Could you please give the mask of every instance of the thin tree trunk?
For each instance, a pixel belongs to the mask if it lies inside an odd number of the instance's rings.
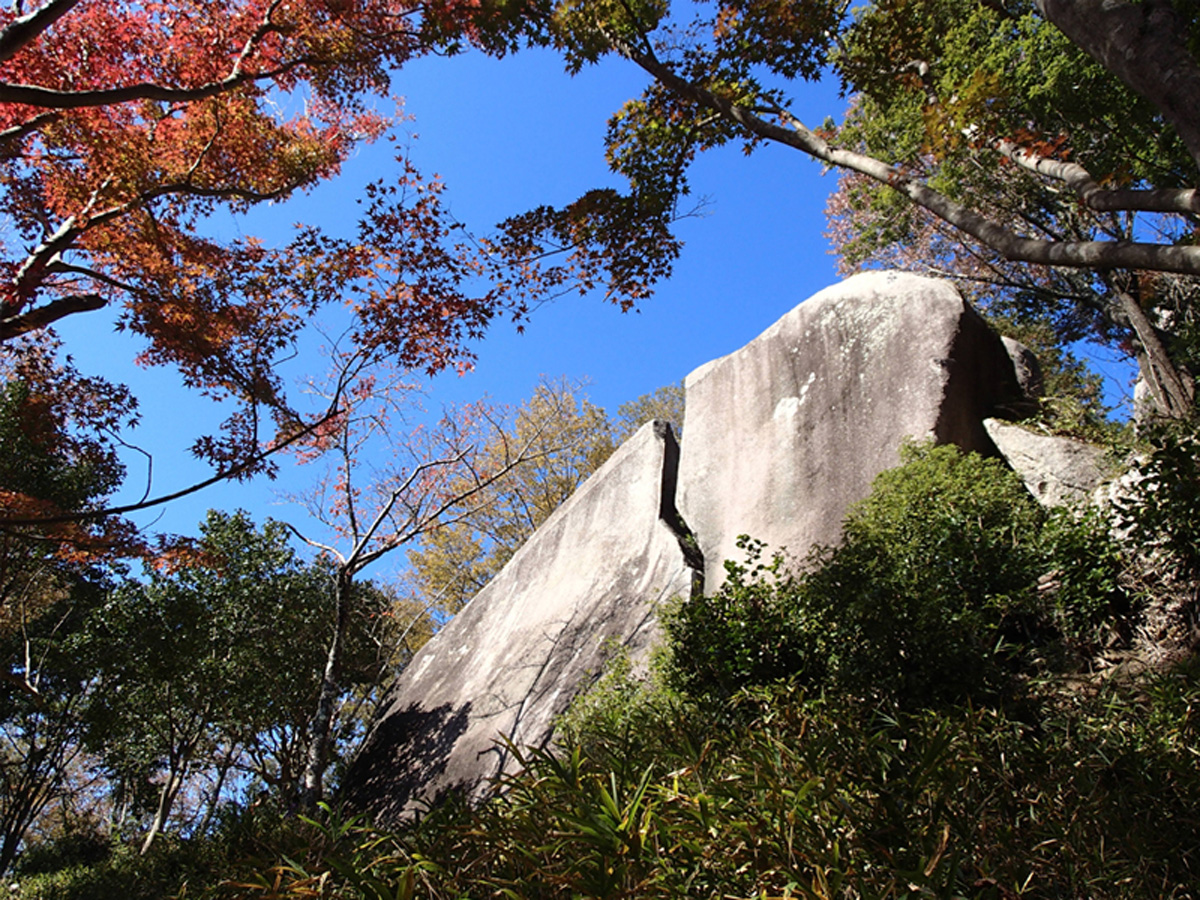
[[[203,836],[214,818],[224,784],[232,766],[237,744],[232,744],[219,769],[218,777],[205,813],[196,833]]]
[[[11,867],[15,860],[22,841],[28,828],[44,800],[39,804],[39,799],[47,796],[48,792],[41,789],[38,782],[44,780],[39,777],[40,771],[36,763],[27,762],[22,778],[13,793],[18,799],[9,808],[5,809],[6,819],[3,824],[3,841],[0,847],[0,872],[5,872]]]
[[[343,647],[349,619],[349,608],[353,574],[343,568],[338,571],[335,583],[335,623],[329,646],[316,707],[309,725],[309,737],[307,757],[300,790],[301,808],[312,810],[323,797],[323,783],[330,750],[332,725],[337,698],[341,690],[340,675]]]
[[[183,781],[183,771],[172,771],[164,784],[150,829],[146,836],[138,854],[144,856],[149,850],[157,836],[162,831],[175,799]]]
[[[1180,372],[1174,365],[1158,331],[1135,298],[1127,292],[1119,290],[1115,292],[1121,311],[1136,335],[1142,351],[1139,355],[1139,366],[1142,376],[1151,392],[1157,414],[1163,418],[1182,419],[1191,416],[1194,400],[1194,389],[1190,379]]]

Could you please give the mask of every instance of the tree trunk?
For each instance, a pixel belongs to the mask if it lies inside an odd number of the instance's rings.
[[[1200,67],[1187,48],[1188,30],[1168,0],[1145,0],[1135,3],[1118,0],[1034,0],[1041,13],[1070,39],[1133,90],[1151,102],[1176,129],[1195,161],[1200,167]]]
[[[1138,357],[1140,373],[1150,391],[1157,415],[1164,418],[1183,419],[1190,417],[1193,409],[1194,389],[1191,378],[1180,372],[1173,363],[1158,331],[1135,298],[1127,292],[1119,290],[1115,292],[1120,310],[1135,334],[1142,350]]]
[[[232,767],[237,746],[233,743],[219,767],[218,777],[205,813],[196,833],[203,836],[213,820],[228,773]]]
[[[160,795],[159,802],[150,829],[147,834],[140,849],[139,854],[144,856],[149,850],[157,836],[162,831],[175,799],[183,781],[183,771],[173,771],[169,773]]]
[[[330,641],[319,694],[314,713],[310,720],[307,758],[300,788],[300,804],[303,809],[312,810],[323,797],[323,782],[330,750],[332,726],[337,698],[341,690],[340,675],[343,647],[349,619],[349,608],[353,574],[340,568],[335,579],[335,622]]]

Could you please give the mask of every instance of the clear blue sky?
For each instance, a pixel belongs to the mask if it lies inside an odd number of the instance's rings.
[[[836,185],[836,176],[795,151],[769,146],[748,157],[735,145],[701,158],[692,174],[695,197],[707,200],[707,215],[681,223],[679,231],[686,243],[672,279],[636,312],[626,314],[594,297],[571,296],[539,309],[521,335],[508,322],[498,322],[478,348],[477,370],[464,377],[440,377],[428,402],[467,401],[486,395],[499,402],[517,403],[529,394],[541,375],[589,379],[591,401],[610,408],[683,377],[695,367],[741,346],[802,300],[836,279],[824,234],[824,200]],[[498,61],[475,55],[423,60],[398,73],[392,89],[405,98],[414,159],[424,174],[442,176],[454,215],[477,231],[506,217],[541,204],[562,204],[599,185],[616,183],[605,167],[602,140],[607,116],[641,91],[645,80],[634,66],[615,60],[570,79],[553,53],[529,52]],[[130,436],[155,457],[152,493],[164,493],[204,477],[206,470],[188,460],[185,447],[219,413],[183,392],[171,371],[134,372],[128,364],[138,347],[120,336],[96,341],[96,319],[62,329],[85,371],[95,367],[135,384],[146,422]],[[261,235],[271,242],[286,241],[292,222],[312,222],[332,231],[354,227],[356,197],[363,186],[389,169],[391,149],[382,144],[363,148],[337,180],[308,195],[254,214],[248,220],[214,222],[223,232]],[[298,518],[299,509],[280,504],[278,492],[303,485],[287,470],[280,481],[216,487],[136,520],[160,530],[191,533],[207,508],[247,508],[255,517]],[[818,123],[844,106],[833,83],[803,87],[802,113]],[[129,481],[122,499],[139,495],[146,485],[146,467],[131,455]]]
[[[499,321],[477,348],[478,364],[473,374],[437,378],[427,405],[489,397],[513,404],[528,396],[541,375],[589,379],[591,400],[609,409],[684,376],[692,369],[747,342],[801,300],[834,280],[833,262],[822,234],[824,201],[836,181],[797,153],[769,147],[748,158],[735,146],[702,159],[693,174],[694,198],[707,200],[706,215],[680,223],[686,245],[674,275],[639,311],[624,314],[600,298],[571,295],[538,309],[521,335],[506,321]],[[541,204],[563,204],[596,186],[617,183],[603,161],[603,136],[607,117],[642,89],[645,80],[634,66],[615,60],[570,78],[552,53],[528,52],[497,61],[475,54],[421,60],[397,73],[392,90],[403,98],[414,160],[425,175],[441,175],[454,216],[480,232],[506,217]],[[61,331],[84,371],[98,370],[133,384],[142,404],[143,424],[128,436],[154,456],[152,493],[158,495],[206,476],[206,470],[189,459],[185,448],[206,425],[220,422],[220,411],[183,391],[171,370],[137,370],[130,364],[139,344],[119,334],[106,335],[101,313],[69,323]],[[383,142],[362,148],[337,179],[311,193],[240,219],[212,222],[221,233],[255,234],[274,244],[286,240],[295,222],[317,223],[331,232],[354,227],[361,188],[390,169],[392,148]],[[136,519],[159,530],[190,533],[208,508],[246,507],[257,517],[295,518],[299,511],[279,503],[278,492],[302,485],[287,471],[279,481],[217,487]],[[836,114],[842,104],[833,85],[814,86],[814,115]],[[122,500],[139,497],[146,485],[146,466],[133,454]]]

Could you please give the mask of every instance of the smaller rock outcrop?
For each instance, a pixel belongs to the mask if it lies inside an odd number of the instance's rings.
[[[1044,506],[1059,506],[1087,503],[1093,498],[1098,487],[1111,476],[1114,467],[1108,459],[1104,448],[1071,438],[1036,433],[1020,426],[988,418],[984,424],[994,443],[1009,466],[1021,477],[1031,494]]]
[[[343,796],[352,806],[372,812],[382,821],[396,822],[414,809],[420,798],[431,800],[449,788],[479,796],[487,790],[489,780],[514,764],[500,741],[506,738],[519,746],[546,744],[557,718],[601,670],[613,643],[626,647],[635,658],[646,649],[656,633],[655,612],[659,601],[690,592],[694,570],[687,557],[690,548],[673,501],[679,447],[666,422],[651,422],[638,431],[547,520],[492,581],[420,651],[400,675],[344,781]]]

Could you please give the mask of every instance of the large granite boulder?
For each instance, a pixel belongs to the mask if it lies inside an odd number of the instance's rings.
[[[898,448],[905,437],[954,443],[965,449],[995,454],[981,420],[1019,403],[1023,396],[1005,345],[949,282],[894,272],[872,272],[855,276],[806,300],[744,348],[695,370],[686,380],[685,440],[681,456],[679,508],[698,541],[706,565],[706,589],[712,591],[723,580],[725,559],[741,560],[736,538],[744,533],[802,558],[814,544],[836,543],[847,508],[867,495],[875,475],[898,464]]]
[[[667,424],[653,421],[640,429],[547,520],[490,583],[424,647],[399,677],[344,782],[343,798],[387,821],[396,821],[413,809],[420,798],[431,800],[447,789],[462,789],[476,797],[487,791],[489,779],[514,763],[500,742],[505,737],[518,746],[543,745],[549,740],[555,720],[600,671],[615,643],[642,655],[655,633],[654,611],[660,602],[691,591],[695,563],[673,502],[679,448]]]
[[[543,525],[497,577],[418,654],[399,678],[343,786],[348,802],[392,822],[451,787],[482,796],[490,778],[513,764],[500,739],[520,745],[546,745],[557,717],[600,670],[613,640],[640,656],[656,633],[654,617],[660,601],[695,590],[706,567],[707,589],[717,588],[726,558],[737,558],[736,539],[743,532],[801,556],[815,543],[835,543],[848,505],[866,496],[877,473],[898,463],[898,447],[905,436],[956,443],[965,449],[995,452],[981,421],[1022,403],[1014,363],[1001,340],[946,282],[891,272],[857,276],[806,301],[744,348],[693,372],[687,380],[686,440],[681,454],[667,425],[655,422],[638,432]]]

